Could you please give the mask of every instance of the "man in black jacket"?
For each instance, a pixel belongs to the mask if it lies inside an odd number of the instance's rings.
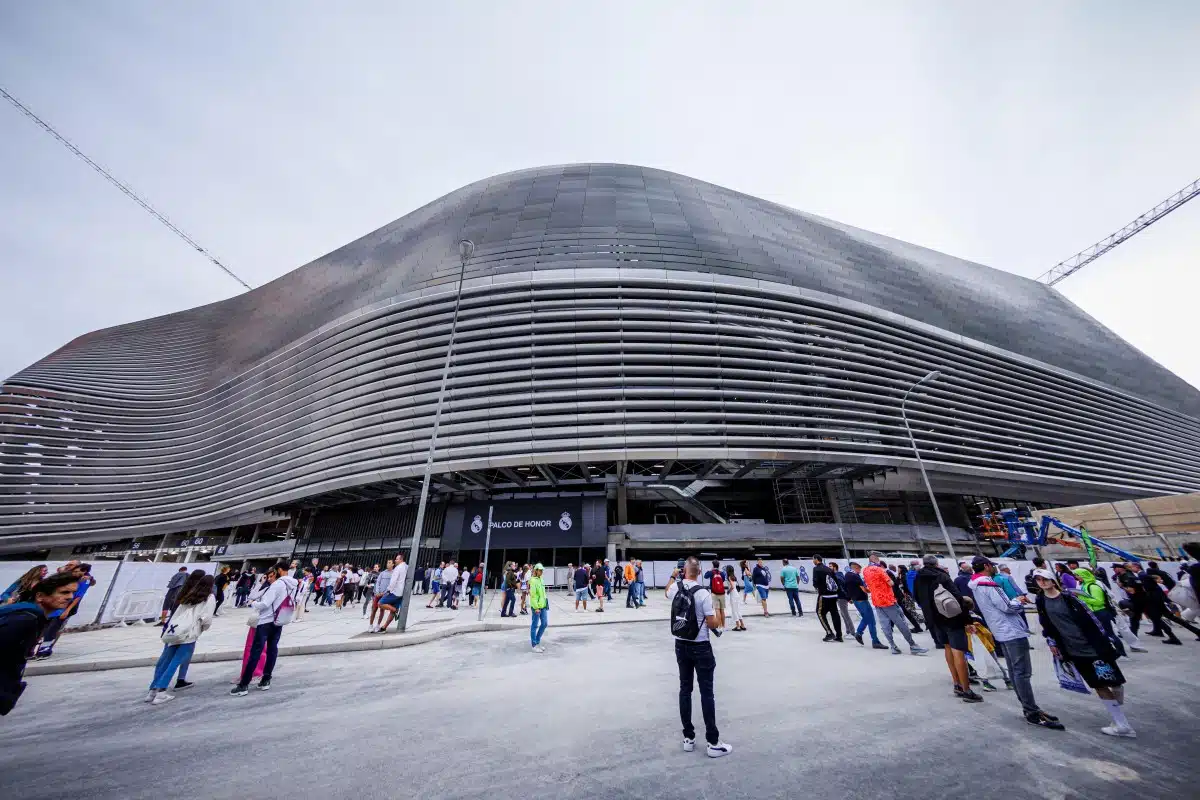
[[[966,626],[973,623],[970,616],[970,601],[961,594],[948,573],[941,569],[936,556],[928,555],[924,557],[924,565],[916,577],[914,587],[917,600],[925,617],[928,630],[936,643],[943,646],[946,662],[954,683],[954,694],[969,703],[982,702],[983,698],[971,689],[966,654],[968,647]],[[942,589],[956,601],[960,609],[959,613],[948,616],[939,610],[936,598],[940,593]]]
[[[47,625],[47,614],[57,611],[62,612],[72,604],[79,580],[73,572],[55,573],[40,581],[30,590],[19,597],[17,602],[0,607],[0,715],[7,714],[15,705],[25,687],[22,679],[25,666]]]
[[[813,578],[813,585],[818,594],[817,609],[818,617],[826,632],[823,642],[843,642],[843,638],[837,604],[840,587],[831,570],[825,565],[821,556],[815,555],[812,559],[814,563]]]

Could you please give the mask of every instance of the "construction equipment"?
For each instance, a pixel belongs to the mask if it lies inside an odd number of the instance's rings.
[[[1199,178],[1155,206],[1116,232],[1056,265],[1038,277],[1037,281],[1053,286],[1064,279],[1140,232],[1200,194],[1200,180]]]
[[[134,202],[183,241],[247,290],[253,288],[209,251],[197,242],[123,182],[114,177],[110,172],[89,157],[51,126],[2,87],[0,87],[0,95],[19,111]]]
[[[1030,517],[1026,509],[1004,509],[998,512],[1007,530],[1008,549],[1002,553],[1001,557],[1024,558],[1025,548],[1031,546],[1041,547],[1050,544],[1059,544],[1070,547],[1085,548],[1088,544],[1114,555],[1124,561],[1143,561],[1151,557],[1134,554],[1088,534],[1084,528],[1078,529],[1048,515],[1042,517],[1039,524]],[[1051,537],[1051,528],[1060,534],[1066,534],[1070,539],[1060,535]],[[1094,553],[1089,550],[1089,560],[1093,560]]]

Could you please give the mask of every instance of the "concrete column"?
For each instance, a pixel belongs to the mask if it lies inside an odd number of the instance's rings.
[[[833,480],[825,480],[824,485],[827,498],[829,502],[834,521],[840,525],[843,521],[837,495],[834,489]]]
[[[607,543],[606,556],[611,563],[617,562],[617,543],[611,540]]]
[[[623,481],[617,485],[616,491],[617,493],[616,499],[617,505],[617,525],[620,526],[628,525],[627,487]]]
[[[920,554],[923,556],[927,553],[923,539],[919,532],[912,507],[910,494],[906,491],[900,491],[900,495],[903,505],[906,522],[912,528],[912,536]]]
[[[232,526],[230,533],[225,542],[226,546],[233,545],[235,542],[236,534],[240,526]]]
[[[261,530],[262,526],[261,522],[255,526],[252,537],[249,543],[256,543],[259,541],[259,537]]]

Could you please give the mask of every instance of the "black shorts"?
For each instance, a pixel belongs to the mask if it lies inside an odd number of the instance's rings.
[[[927,620],[927,627],[935,643],[944,646],[948,646],[953,649],[965,652],[969,649],[965,628],[947,627],[936,621]]]
[[[1075,667],[1086,684],[1093,689],[1099,688],[1120,686],[1126,682],[1120,669],[1114,660],[1109,660],[1096,657],[1070,657],[1070,661]]]

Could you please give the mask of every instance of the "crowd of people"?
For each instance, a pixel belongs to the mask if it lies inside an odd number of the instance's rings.
[[[1026,611],[1035,613],[1061,686],[1078,691],[1094,690],[1112,721],[1100,730],[1117,738],[1137,736],[1123,712],[1125,676],[1118,663],[1129,652],[1148,652],[1139,634],[1144,619],[1152,626],[1143,635],[1160,638],[1168,645],[1182,645],[1172,626],[1179,626],[1200,638],[1200,606],[1195,589],[1200,579],[1200,543],[1184,546],[1194,562],[1172,577],[1155,562],[1115,564],[1112,573],[1072,560],[1051,564],[1038,557],[1021,586],[1007,567],[982,556],[961,563],[953,576],[934,556],[890,566],[874,551],[863,564],[851,559],[845,568],[814,555],[811,584],[825,643],[855,642],[900,655],[896,632],[914,657],[929,654],[913,637],[926,631],[944,657],[954,696],[975,704],[1001,684],[1015,692],[1027,723],[1060,731],[1064,724],[1039,706],[1032,687],[1031,631]],[[241,668],[230,694],[244,697],[257,677],[259,691],[270,690],[282,629],[312,604],[341,611],[359,604],[370,633],[385,633],[401,609],[409,572],[403,553],[381,566],[277,564],[260,574],[254,568],[235,572],[224,566],[214,575],[183,567],[169,580],[160,621],[162,648],[144,701],[161,706],[192,685],[186,678],[196,644],[218,614],[227,586],[234,586],[234,607],[251,611]],[[708,755],[716,757],[732,752],[717,732],[713,679],[716,662],[709,637],[746,629],[743,607],[759,602],[765,618],[773,575],[763,561],[726,566],[715,560],[703,573],[696,558],[679,563],[665,590],[680,677],[680,707],[685,750],[694,750],[696,733],[690,718],[693,683],[699,683]],[[94,581],[90,565],[70,561],[51,575],[43,564],[28,571],[0,595],[0,712],[11,711],[22,691],[25,660],[49,657],[63,628]],[[641,608],[647,603],[643,566],[637,559],[613,565],[607,560],[568,568],[565,589],[577,612],[602,611],[615,592],[627,591],[626,607]],[[501,617],[530,616],[530,649],[542,654],[550,600],[542,565],[508,562],[494,578],[501,594]],[[454,609],[483,602],[484,564],[472,568],[450,561],[414,571],[412,595],[430,595],[425,607]],[[779,579],[794,617],[804,616],[801,570],[783,558]]]
[[[1114,737],[1134,738],[1136,734],[1123,712],[1126,679],[1117,662],[1128,652],[1147,652],[1137,634],[1143,617],[1153,625],[1148,635],[1162,638],[1165,645],[1182,645],[1170,626],[1175,623],[1200,638],[1200,627],[1193,624],[1200,615],[1200,543],[1188,543],[1183,549],[1194,560],[1173,578],[1154,561],[1116,564],[1111,578],[1104,569],[1071,560],[1051,565],[1037,557],[1023,587],[1016,584],[1009,567],[982,556],[960,562],[955,576],[933,555],[890,567],[878,552],[871,552],[865,566],[851,559],[845,571],[819,556],[812,557],[816,610],[827,643],[843,643],[847,634],[865,646],[863,634],[869,633],[872,648],[902,654],[892,630],[898,630],[912,655],[923,656],[930,652],[913,639],[923,623],[936,648],[943,651],[954,695],[967,703],[984,702],[974,686],[986,692],[998,691],[997,681],[1015,692],[1027,723],[1054,730],[1066,729],[1059,718],[1040,709],[1032,688],[1031,630],[1025,610],[1034,610],[1061,687],[1082,693],[1093,689],[1112,721],[1100,731]],[[672,600],[671,621],[680,676],[680,711],[686,752],[695,749],[695,731],[690,717],[693,680],[699,684],[709,755],[717,758],[732,749],[719,741],[713,694],[715,660],[707,634],[721,635],[725,628],[725,606],[731,606],[736,631],[746,629],[736,605],[758,600],[766,617],[772,575],[760,559],[753,568],[743,561],[740,593],[731,564],[723,569],[717,560],[701,577],[698,561],[689,558],[673,575],[665,593]],[[780,578],[793,616],[802,616],[799,570],[783,558]],[[860,617],[856,627],[849,611],[851,604]],[[880,642],[877,627],[882,627],[887,644]]]

